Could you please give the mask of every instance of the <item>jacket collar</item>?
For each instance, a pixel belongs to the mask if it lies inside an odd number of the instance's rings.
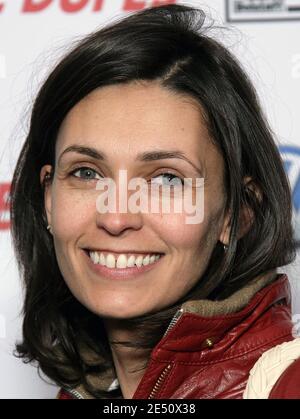
[[[273,270],[263,275],[258,276],[241,289],[232,294],[231,296],[223,300],[215,301],[205,299],[201,299],[194,301],[190,300],[182,304],[182,308],[183,312],[196,314],[203,317],[223,316],[238,312],[248,305],[254,295],[267,285],[273,282],[279,276]]]
[[[189,301],[184,303],[181,308],[181,313],[174,325],[157,345],[153,352],[153,358],[161,358],[165,356],[164,351],[181,352],[187,352],[200,351],[207,348],[211,349],[214,345],[222,340],[230,330],[230,339],[228,339],[228,346],[250,327],[262,314],[266,310],[272,305],[281,300],[285,300],[285,304],[290,305],[291,301],[290,289],[288,279],[285,274],[277,274],[274,270],[262,275],[258,276],[243,288],[222,301],[213,301],[205,300]]]

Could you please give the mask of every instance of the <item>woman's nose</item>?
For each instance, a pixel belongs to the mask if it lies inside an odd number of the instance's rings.
[[[105,229],[109,233],[113,235],[121,235],[124,231],[129,229],[138,230],[142,227],[143,223],[143,218],[141,213],[129,213],[131,212],[124,213],[118,212],[112,213],[108,212],[103,214],[97,214],[97,227]]]

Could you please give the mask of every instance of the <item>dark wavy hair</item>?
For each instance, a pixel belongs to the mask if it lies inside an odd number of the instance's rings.
[[[35,361],[41,370],[57,384],[69,388],[82,384],[95,398],[109,395],[86,379],[88,374],[98,376],[113,366],[111,350],[101,319],[78,302],[67,287],[58,266],[52,237],[46,229],[47,222],[44,204],[44,184],[40,184],[40,170],[45,163],[55,166],[55,147],[58,130],[67,113],[83,98],[95,89],[102,86],[139,81],[156,81],[164,88],[176,93],[196,99],[202,111],[213,142],[222,154],[225,163],[224,182],[227,198],[227,208],[231,214],[231,231],[228,251],[224,252],[220,241],[216,245],[204,274],[192,290],[173,305],[157,313],[123,321],[136,331],[136,340],[125,344],[151,351],[161,338],[175,312],[185,300],[202,298],[217,300],[226,298],[258,275],[292,262],[296,256],[291,222],[292,209],[290,188],[273,134],[262,111],[256,92],[240,64],[227,48],[207,34],[211,26],[205,26],[206,17],[202,9],[177,4],[150,8],[126,16],[103,27],[76,42],[50,73],[39,90],[32,109],[29,132],[18,159],[12,179],[10,207],[12,237],[18,265],[26,290],[24,306],[23,341],[17,345],[17,355],[27,362]],[[237,238],[240,209],[245,204],[254,212],[254,220],[251,228],[241,239]],[[248,175],[260,190],[259,196],[242,182]]]

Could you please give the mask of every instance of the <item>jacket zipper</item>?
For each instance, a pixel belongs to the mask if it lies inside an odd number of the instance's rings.
[[[183,313],[183,308],[182,308],[178,310],[177,311],[171,320],[169,325],[163,336],[164,338],[168,332],[173,328]]]
[[[160,375],[153,388],[149,396],[148,395],[148,399],[153,399],[157,394],[171,369],[172,365],[173,364],[168,364],[164,369]],[[170,330],[175,326],[184,311],[182,307],[181,309],[177,310],[177,311],[171,320],[169,325],[166,330],[163,336],[164,338]]]
[[[153,399],[157,394],[161,387],[163,382],[170,371],[172,366],[171,364],[168,364],[164,369],[160,375],[153,388],[149,396],[148,395],[148,399]]]
[[[67,390],[63,390],[66,392],[70,394],[71,395],[72,395],[77,399],[85,399],[81,393],[80,393],[76,390],[69,389]]]

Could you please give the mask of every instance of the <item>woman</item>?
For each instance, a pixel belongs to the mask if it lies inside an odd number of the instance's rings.
[[[279,154],[251,83],[236,60],[226,48],[206,35],[203,11],[191,7],[170,5],[143,10],[96,31],[79,42],[52,71],[40,90],[33,107],[30,130],[16,166],[11,189],[12,234],[19,266],[24,278],[26,289],[23,331],[25,340],[17,346],[19,356],[31,361],[35,360],[46,375],[63,388],[58,398],[242,398],[250,371],[262,354],[281,343],[293,341],[290,308],[290,292],[286,275],[276,273],[276,268],[293,262],[295,254],[291,223],[291,200],[289,187]],[[97,188],[105,179],[114,180],[118,195],[121,189],[120,170],[126,171],[127,179],[139,178],[151,185],[141,197],[152,191],[152,182],[160,187],[159,203],[170,186],[170,199],[174,204],[176,190],[187,179],[193,179],[186,187],[195,201],[197,193],[204,191],[203,218],[195,224],[186,223],[187,212],[102,211],[96,200],[102,195]],[[196,180],[204,177],[204,189],[195,185]]]

